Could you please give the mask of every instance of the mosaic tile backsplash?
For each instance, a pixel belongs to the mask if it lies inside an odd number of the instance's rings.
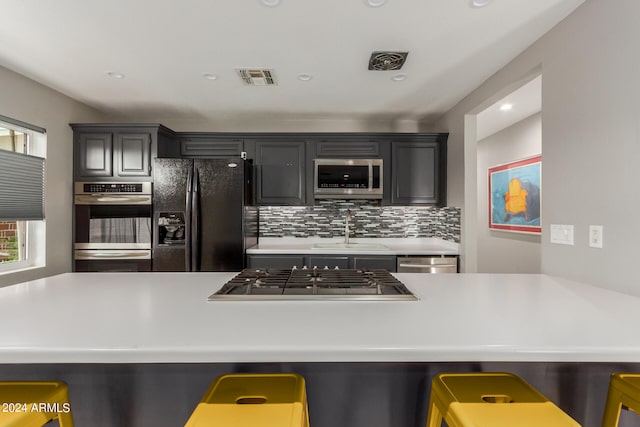
[[[350,224],[351,237],[405,238],[410,237],[436,237],[460,243],[460,208],[452,207],[439,208],[435,207],[401,206],[379,206],[376,201],[362,200],[321,200],[314,206],[261,206],[259,212],[259,237],[283,237],[287,236],[304,237],[344,237],[345,223],[347,209],[351,210],[353,219]]]

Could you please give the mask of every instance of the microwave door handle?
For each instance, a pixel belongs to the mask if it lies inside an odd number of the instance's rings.
[[[373,188],[373,165],[371,161],[369,161],[368,168],[368,190],[372,190]]]
[[[200,267],[200,255],[199,251],[200,241],[199,221],[200,217],[199,194],[199,172],[196,167],[193,179],[193,192],[191,201],[192,225],[192,229],[193,235],[191,241],[191,271],[199,271]]]
[[[187,225],[186,223],[185,238],[186,238],[185,245],[185,271],[187,272],[191,271],[191,243],[192,239],[191,214],[191,208],[193,195],[192,193],[193,171],[193,167],[190,167],[188,172],[186,188],[185,211],[186,219]]]

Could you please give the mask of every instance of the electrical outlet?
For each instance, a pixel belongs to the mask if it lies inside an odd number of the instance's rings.
[[[589,246],[596,248],[603,248],[603,225],[589,225]]]

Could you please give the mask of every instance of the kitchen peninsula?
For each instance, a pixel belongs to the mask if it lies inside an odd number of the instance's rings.
[[[508,370],[524,375],[538,385],[578,420],[596,417],[600,406],[576,401],[576,393],[605,394],[607,374],[613,369],[640,369],[640,342],[634,339],[640,319],[639,298],[547,275],[430,274],[395,274],[420,299],[416,301],[206,301],[208,297],[236,273],[67,273],[0,289],[0,319],[5,326],[0,333],[0,373],[4,378],[29,379],[42,375],[67,380],[80,417],[102,410],[105,404],[120,417],[135,413],[136,422],[116,424],[125,418],[107,418],[103,425],[181,425],[177,423],[158,424],[158,419],[186,419],[208,384],[218,374],[230,371],[295,371],[308,377],[311,416],[317,426],[370,424],[370,417],[382,410],[390,421],[375,425],[418,426],[424,419],[430,375],[443,370]],[[362,394],[349,397],[349,407],[323,413],[323,405],[337,405],[350,392]],[[371,415],[352,414],[360,405],[370,406]],[[161,409],[158,402],[178,400],[171,409]],[[400,405],[394,397],[401,390],[408,400]],[[349,412],[347,424],[331,418]],[[572,394],[564,402],[561,392]]]

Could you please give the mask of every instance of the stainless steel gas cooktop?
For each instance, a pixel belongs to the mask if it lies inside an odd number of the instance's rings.
[[[402,283],[386,270],[362,270],[314,269],[286,270],[276,269],[245,269],[228,282],[218,291],[210,296],[207,300],[351,300],[370,300],[374,301],[387,300],[418,300]]]

